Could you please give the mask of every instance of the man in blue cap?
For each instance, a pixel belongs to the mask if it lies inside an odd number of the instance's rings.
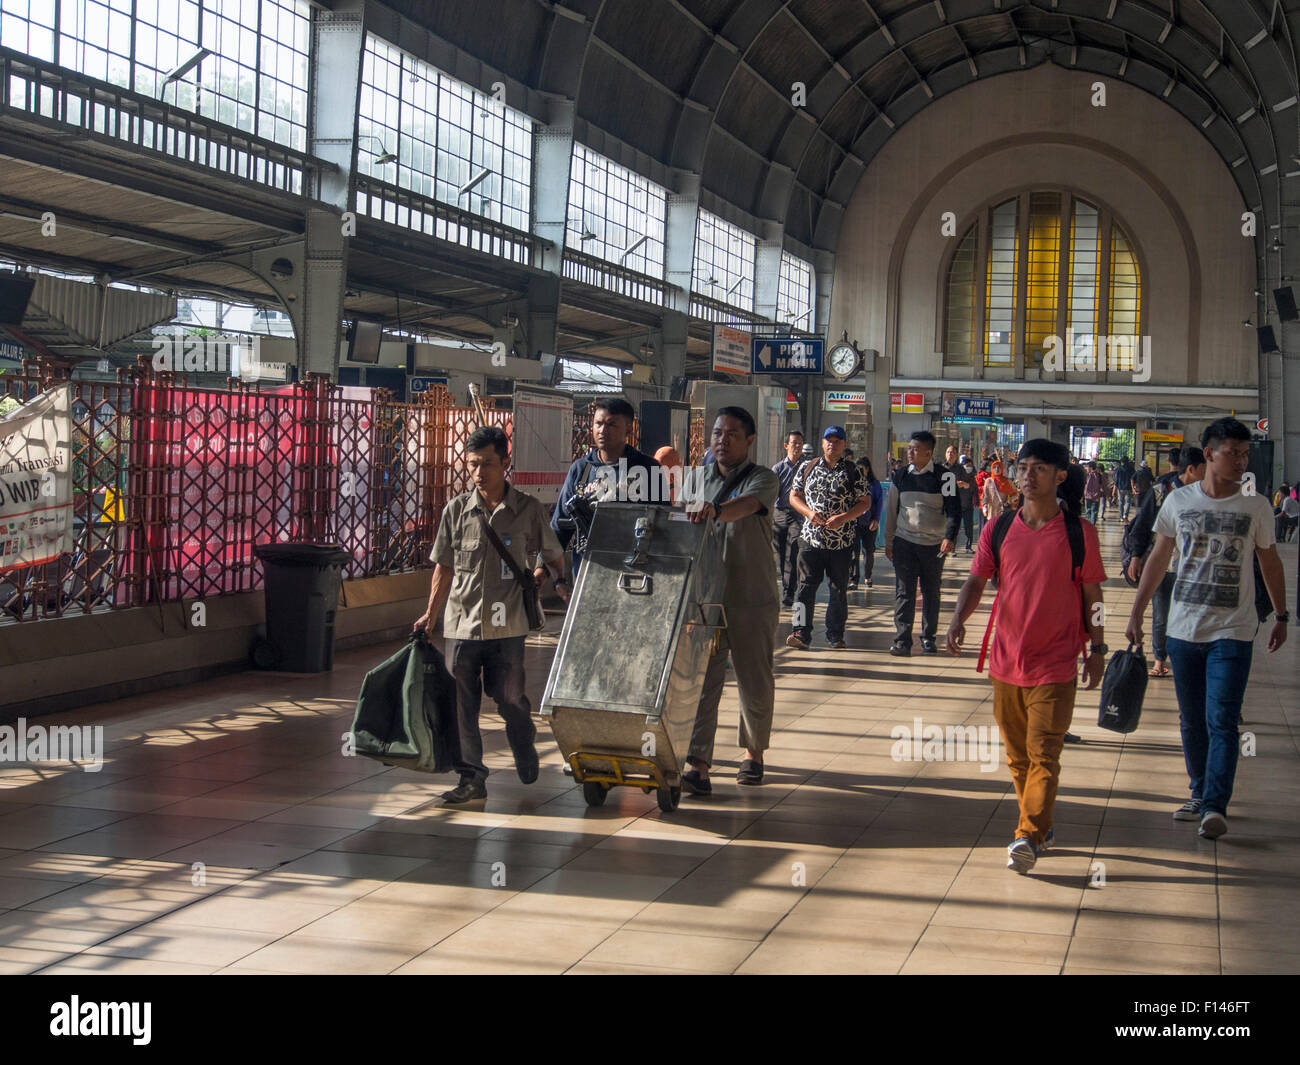
[[[790,505],[805,518],[800,538],[799,565],[800,579],[791,632],[786,645],[806,651],[811,645],[813,610],[823,576],[827,579],[829,596],[826,611],[826,634],[832,649],[845,649],[844,630],[847,617],[847,588],[855,530],[854,520],[868,509],[871,499],[863,489],[862,478],[856,467],[844,459],[847,437],[843,428],[832,424],[823,433],[821,459],[805,463],[795,476],[789,495]]]

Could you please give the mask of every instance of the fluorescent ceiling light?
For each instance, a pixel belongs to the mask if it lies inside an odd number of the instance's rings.
[[[474,189],[486,179],[492,172],[489,168],[485,168],[477,174],[465,185],[460,188],[458,192],[458,198],[466,194]]]

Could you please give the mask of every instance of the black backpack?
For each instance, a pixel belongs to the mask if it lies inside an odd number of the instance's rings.
[[[1121,575],[1124,581],[1131,587],[1137,587],[1137,582],[1133,581],[1129,575],[1130,565],[1133,557],[1132,540],[1132,530],[1137,519],[1136,515],[1125,524],[1121,542]]]
[[[1081,573],[1085,557],[1085,546],[1081,518],[1062,505],[1061,512],[1064,519],[1071,553],[1071,578],[1080,594],[1080,612],[1084,614]],[[1002,513],[995,522],[991,534],[991,549],[993,557],[994,571],[993,581],[996,588],[1000,574],[1000,557],[1001,547],[1019,511],[1018,509]],[[997,601],[995,597],[984,637],[976,672],[982,672],[996,613]],[[1088,621],[1085,616],[1085,630]]]
[[[1097,727],[1126,735],[1137,729],[1148,680],[1147,664],[1140,647],[1135,651],[1131,642],[1126,650],[1114,652],[1102,679]]]

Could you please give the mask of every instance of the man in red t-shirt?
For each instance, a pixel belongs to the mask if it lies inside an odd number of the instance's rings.
[[[1075,703],[1079,656],[1086,639],[1092,639],[1084,670],[1089,690],[1101,683],[1105,651],[1100,585],[1105,579],[1095,526],[1078,518],[1081,499],[1058,501],[1057,493],[1066,482],[1070,459],[1065,447],[1046,439],[1033,439],[1022,446],[1017,461],[1017,479],[1024,503],[1011,521],[1000,549],[996,619],[989,670],[994,689],[994,712],[1005,746],[1021,812],[1015,838],[1008,849],[1008,867],[1023,874],[1034,866],[1039,852],[1053,843],[1052,822],[1060,770],[1060,756]],[[949,653],[958,654],[965,636],[964,623],[978,605],[987,580],[995,575],[992,539],[996,521],[983,528],[970,574],[961,591],[947,635]],[[1081,525],[1085,555],[1076,584],[1067,526],[1067,509]]]

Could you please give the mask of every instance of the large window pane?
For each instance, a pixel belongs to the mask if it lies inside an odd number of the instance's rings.
[[[1017,279],[1018,245],[1018,232],[1017,228],[1018,204],[1016,200],[1010,200],[996,207],[992,214],[986,284],[986,326],[983,349],[986,366],[1011,365],[1013,361],[1013,336],[1015,320],[1015,287]]]
[[[814,327],[814,277],[812,264],[783,251],[781,262],[776,316],[778,324],[789,324],[797,329],[812,331]]]
[[[533,120],[374,36],[367,35],[363,65],[357,172],[437,198],[469,212],[527,231],[530,224]],[[396,155],[396,162],[378,162],[387,155]]]
[[[1029,199],[1025,331],[1024,349],[1026,365],[1037,365],[1041,363],[1044,341],[1057,332],[1061,254],[1061,196],[1054,192],[1033,192]]]
[[[976,338],[976,265],[977,227],[972,225],[961,240],[950,263],[946,287],[947,297],[947,320],[944,339],[944,361],[946,365],[972,365]]]
[[[1068,329],[1072,337],[1066,353],[1074,365],[1091,365],[1098,329],[1100,270],[1099,241],[1099,213],[1096,207],[1082,201],[1074,201],[1070,239]]]
[[[696,294],[753,312],[755,264],[757,239],[710,212],[701,209],[698,213],[693,268],[693,290]]]
[[[566,223],[566,245],[576,250],[660,279],[664,277],[664,257],[667,190],[575,142],[570,170],[568,213]]]
[[[192,111],[299,149],[305,149],[310,8],[304,0],[92,0],[0,0],[0,44],[78,72],[161,100],[175,108]],[[199,53],[201,47],[212,52],[184,74],[166,79]]]
[[[1137,261],[1130,240],[1120,227],[1113,225],[1110,244],[1110,312],[1109,333],[1112,338],[1112,349],[1107,352],[1108,369],[1130,371],[1133,367],[1133,348],[1139,342],[1140,324],[1140,279]],[[1131,337],[1131,342],[1113,351],[1115,337]]]

